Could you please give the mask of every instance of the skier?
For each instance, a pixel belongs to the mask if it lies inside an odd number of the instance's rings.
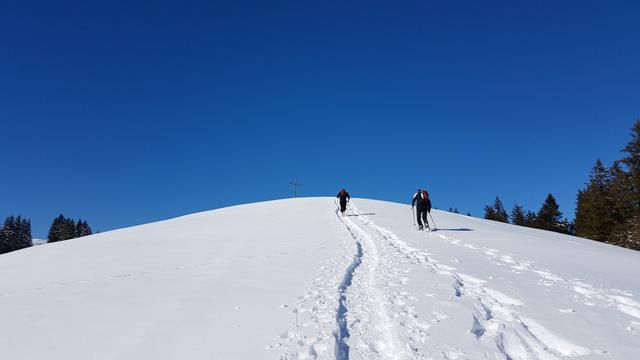
[[[347,204],[348,203],[350,199],[350,195],[349,194],[345,189],[341,189],[341,190],[337,195],[336,197],[339,198],[340,204],[340,210],[343,216],[345,212]]]
[[[428,192],[425,190],[418,189],[414,195],[412,199],[412,204],[411,208],[413,209],[415,204],[416,210],[417,221],[419,226],[419,230],[424,230],[423,221],[428,229],[430,229],[429,222],[428,224],[427,216],[431,209],[431,203]]]

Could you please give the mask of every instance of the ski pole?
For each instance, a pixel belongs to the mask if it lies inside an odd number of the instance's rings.
[[[431,214],[429,210],[429,215],[433,224],[434,224],[434,230],[437,230],[437,227],[434,220],[433,219],[432,215]]]
[[[413,222],[414,227],[416,224],[416,219],[414,215],[413,207],[411,207],[411,215]]]

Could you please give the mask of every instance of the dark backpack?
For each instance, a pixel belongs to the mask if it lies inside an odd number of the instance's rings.
[[[430,204],[430,201],[428,192],[426,190],[422,190],[420,195],[421,203],[425,205]]]

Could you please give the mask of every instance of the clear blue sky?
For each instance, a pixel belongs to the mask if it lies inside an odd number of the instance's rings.
[[[45,237],[53,218],[59,214],[88,219],[93,228],[103,231],[229,205],[291,196],[290,180],[295,176],[304,184],[303,196],[332,195],[345,186],[353,196],[408,202],[417,187],[428,187],[437,208],[455,207],[481,217],[483,207],[499,195],[509,210],[515,201],[537,211],[548,192],[554,193],[567,217],[573,218],[576,192],[584,184],[596,157],[608,164],[620,157],[634,119],[640,118],[640,3],[636,1],[465,1],[347,1],[227,1],[177,2],[117,1],[87,2],[18,1],[3,4],[0,14],[0,217],[19,214],[32,218],[35,237]]]

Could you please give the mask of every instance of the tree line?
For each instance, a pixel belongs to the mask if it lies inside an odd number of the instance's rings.
[[[484,211],[484,218],[511,224],[558,232],[568,234],[574,234],[574,228],[573,223],[569,222],[563,215],[556,200],[551,193],[549,193],[538,212],[524,209],[523,205],[515,204],[509,215],[503,205],[501,200],[497,196],[493,204],[485,206]]]
[[[17,250],[33,246],[33,241],[31,231],[31,220],[20,216],[8,216],[5,220],[0,231],[0,254],[6,253]],[[87,236],[92,234],[92,230],[87,221],[80,219],[77,222],[70,218],[65,218],[62,214],[54,219],[49,231],[48,238],[48,242],[54,242]]]
[[[31,225],[31,221],[20,216],[16,217],[10,216],[6,218],[0,231],[0,254],[9,252],[32,246]]]
[[[635,122],[631,132],[631,139],[622,150],[625,156],[620,159],[614,161],[610,167],[606,167],[601,160],[597,159],[584,189],[578,190],[575,223],[575,230],[577,235],[598,241],[640,250],[640,119]]]
[[[577,194],[575,220],[571,222],[564,218],[554,197],[550,193],[538,212],[525,211],[522,206],[515,204],[509,217],[498,196],[493,204],[485,206],[484,218],[524,226],[570,234],[633,249],[640,250],[640,119],[637,119],[631,130],[631,139],[621,151],[626,155],[613,163],[610,167],[606,167],[600,159],[596,160],[584,189],[580,189]]]

